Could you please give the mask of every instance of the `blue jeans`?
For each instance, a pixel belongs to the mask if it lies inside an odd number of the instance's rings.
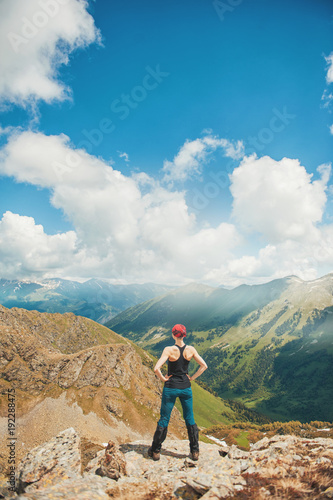
[[[161,427],[168,427],[169,422],[172,410],[174,406],[177,397],[179,397],[182,406],[184,419],[187,426],[194,425],[195,423],[193,412],[193,402],[192,391],[191,387],[184,389],[180,389],[163,387],[162,400],[160,414],[160,419],[157,424]]]

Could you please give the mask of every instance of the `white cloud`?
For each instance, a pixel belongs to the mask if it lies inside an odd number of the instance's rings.
[[[251,256],[247,255],[229,262],[228,271],[233,278],[238,280],[239,284],[249,279],[254,283],[261,283],[268,280],[282,278],[286,276],[296,275],[302,279],[307,280],[315,279],[317,277],[318,263],[315,264],[313,251],[315,247],[310,244],[305,245],[299,242],[288,240],[275,245],[269,244],[261,249],[256,256]]]
[[[0,155],[0,173],[14,177],[17,181],[30,183],[50,190],[52,204],[63,212],[75,227],[75,243],[73,248],[69,248],[64,266],[61,276],[103,276],[112,278],[147,281],[151,280],[164,282],[200,279],[212,265],[220,266],[239,242],[239,236],[235,227],[231,224],[223,223],[216,227],[199,228],[194,215],[190,214],[185,199],[185,192],[166,190],[145,174],[137,174],[132,177],[126,176],[105,163],[81,150],[73,150],[67,135],[51,136],[28,131],[12,135]],[[21,253],[12,251],[13,264],[8,269],[14,269],[23,258]],[[18,224],[16,238],[24,240],[22,225]],[[38,244],[33,258],[38,262]],[[45,242],[50,241],[49,236],[45,235]],[[57,269],[56,275],[61,275]]]
[[[122,152],[118,151],[119,156],[120,158],[124,158],[124,161],[128,163],[129,161],[129,156],[126,152]]]
[[[318,179],[314,181],[298,161],[286,158],[276,161],[268,157],[258,158],[254,156],[244,159],[231,176],[231,190],[234,197],[234,215],[239,226],[223,221],[215,227],[201,227],[186,203],[186,191],[166,189],[155,179],[142,172],[127,176],[83,150],[75,150],[66,135],[52,136],[28,131],[13,133],[0,153],[0,174],[13,177],[19,181],[49,189],[51,203],[71,221],[75,230],[50,236],[31,218],[7,212],[0,223],[0,276],[10,278],[39,276],[82,277],[101,276],[124,282],[141,282],[182,283],[195,280],[216,284],[235,286],[245,282],[258,283],[292,274],[308,279],[316,278],[318,272],[329,272],[333,265],[333,227],[321,224],[326,198],[326,187],[329,179],[330,165],[323,165],[318,168]],[[264,240],[260,248],[257,243],[250,252],[251,236],[248,231],[261,232]],[[238,228],[245,229],[243,237]]]
[[[325,57],[328,67],[327,70],[326,80],[328,84],[333,83],[333,52],[327,57]]]
[[[329,56],[325,58],[327,65],[326,81],[328,85],[332,83],[333,83],[333,51]],[[323,93],[321,100],[322,100],[323,104],[322,103],[323,108],[330,108],[333,101],[333,96],[332,92],[327,89],[329,88],[326,88]],[[332,126],[328,128],[330,129],[330,133],[333,134],[333,124]]]
[[[208,135],[204,137],[196,139],[192,141],[187,140],[174,158],[172,162],[167,160],[164,162],[163,169],[165,174],[163,180],[167,182],[180,181],[184,181],[200,173],[203,164],[207,162],[211,153],[215,151],[219,148],[223,149],[225,156],[235,159],[240,159],[244,153],[244,147],[241,141],[234,143],[226,139]]]
[[[333,135],[333,124],[329,126],[330,134]]]
[[[304,280],[312,280],[331,272],[333,267],[333,224],[320,229],[317,241],[304,243],[299,241],[289,240],[275,244],[269,244],[260,249],[252,255],[246,254],[240,257],[228,259],[223,265],[218,268],[212,267],[205,277],[208,282],[218,282],[231,287],[238,286],[244,283],[253,284],[258,284],[288,276],[297,276]]]
[[[94,24],[94,20],[86,10],[88,5],[87,0],[3,0],[0,4],[0,75],[0,99],[5,102],[9,102],[25,106],[28,103],[33,103],[41,99],[49,103],[55,100],[63,100],[68,96],[69,90],[59,79],[57,71],[60,66],[69,63],[69,54],[77,48],[82,48],[100,39],[100,35]]]
[[[3,216],[0,222],[0,276],[5,277],[11,277],[24,278],[28,276],[32,276],[36,277],[41,276],[56,275],[63,272],[63,269],[70,265],[75,254],[76,236],[74,231],[70,231],[62,234],[52,235],[46,235],[41,225],[36,225],[34,219],[30,217],[23,216],[7,211]]]
[[[322,220],[326,199],[326,190],[330,172],[330,165],[323,165],[318,168],[321,178],[313,182],[312,177],[300,163],[296,160],[284,158],[280,161],[276,161],[267,156],[258,159],[255,155],[245,158],[230,176],[231,184],[231,192],[233,196],[233,214],[235,218],[242,227],[248,230],[261,233],[270,242],[278,242],[287,239],[309,241],[318,238],[318,231],[316,224]]]
[[[140,203],[141,194],[134,180],[123,175],[106,164],[82,150],[75,150],[71,148],[69,139],[66,135],[54,136],[46,136],[41,133],[27,131],[20,134],[12,136],[0,156],[0,172],[13,176],[20,182],[25,182],[45,188],[50,189],[52,193],[52,204],[57,208],[61,209],[74,224],[81,238],[88,244],[105,246],[116,243],[125,249],[138,234],[137,220],[142,210]]]
[[[321,99],[323,102],[322,106],[324,107],[322,108],[327,108],[329,109],[331,104],[333,100],[333,96],[332,92],[330,92],[326,89],[325,89]]]

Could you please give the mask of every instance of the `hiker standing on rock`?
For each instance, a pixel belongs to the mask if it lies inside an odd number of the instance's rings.
[[[160,460],[160,455],[161,445],[166,438],[168,426],[173,407],[178,396],[182,405],[184,419],[187,427],[191,454],[193,460],[198,460],[199,454],[199,431],[194,419],[193,410],[193,401],[191,385],[191,381],[195,379],[199,376],[207,369],[207,365],[203,359],[198,353],[194,347],[186,345],[183,340],[186,336],[186,329],[184,325],[178,324],[172,328],[172,337],[175,341],[175,345],[167,347],[164,350],[154,369],[155,374],[164,382],[161,407],[160,416],[153,439],[152,445],[148,451],[148,455],[155,460]],[[196,373],[190,377],[188,374],[188,366],[192,357],[200,366]],[[168,361],[168,375],[164,376],[159,369]]]

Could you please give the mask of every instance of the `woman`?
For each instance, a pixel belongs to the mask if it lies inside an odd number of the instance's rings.
[[[176,324],[172,330],[172,337],[175,341],[175,345],[167,347],[164,350],[154,369],[155,374],[164,382],[161,407],[160,416],[154,436],[152,444],[148,451],[148,455],[155,460],[160,460],[160,454],[161,446],[167,435],[167,430],[171,414],[173,408],[177,397],[180,399],[183,410],[183,415],[187,427],[191,454],[193,460],[198,460],[199,454],[199,435],[198,428],[194,420],[193,411],[193,402],[191,385],[191,381],[195,379],[199,376],[207,369],[207,365],[198,353],[194,347],[185,345],[183,340],[186,336],[186,329],[184,325]],[[196,373],[190,377],[188,374],[188,365],[192,357],[200,366]],[[168,360],[168,375],[164,376],[159,369]]]

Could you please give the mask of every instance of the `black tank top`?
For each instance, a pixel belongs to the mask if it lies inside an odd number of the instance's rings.
[[[184,358],[183,353],[186,346],[180,347],[177,345],[180,351],[180,356],[176,361],[172,361],[168,360],[168,375],[173,375],[169,380],[165,382],[165,387],[172,388],[183,389],[191,387],[191,383],[187,375],[188,369],[189,361]]]

